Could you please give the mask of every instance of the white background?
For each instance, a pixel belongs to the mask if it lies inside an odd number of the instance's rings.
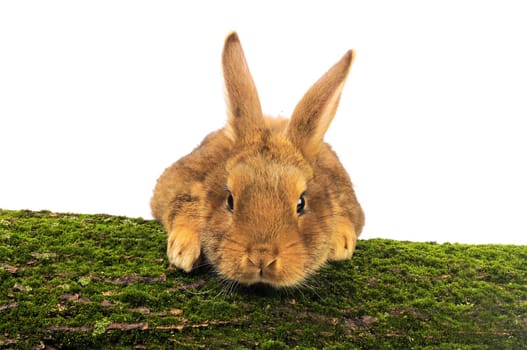
[[[370,1],[358,3],[347,1],[209,1],[104,1],[0,1],[0,208],[119,214],[150,218],[149,199],[156,180],[164,168],[194,148],[207,133],[223,126],[225,119],[220,59],[224,37],[233,29],[239,32],[266,113],[288,115],[307,88],[350,48],[357,49],[357,57],[342,97],[340,109],[326,136],[349,171],[368,219],[363,238],[379,237],[418,241],[527,244],[527,125],[527,9],[522,1]]]

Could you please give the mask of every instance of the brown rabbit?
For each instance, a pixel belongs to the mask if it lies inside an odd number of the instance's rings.
[[[226,38],[222,59],[228,115],[227,124],[224,128],[208,135],[194,151],[167,168],[158,180],[151,203],[153,216],[163,224],[168,233],[167,252],[170,264],[188,272],[197,264],[202,254],[223,278],[244,284],[265,283],[278,287],[298,285],[327,261],[349,259],[354,252],[356,241],[364,224],[363,212],[357,200],[348,175],[329,145],[322,140],[335,114],[344,84],[354,58],[354,52],[350,51],[312,86],[297,105],[290,120],[263,116],[258,95],[237,34],[233,33]]]

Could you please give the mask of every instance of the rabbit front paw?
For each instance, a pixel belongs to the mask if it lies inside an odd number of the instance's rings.
[[[354,252],[357,240],[357,236],[354,227],[349,220],[343,218],[337,225],[336,233],[333,240],[329,258],[331,260],[341,260],[350,259]]]
[[[172,230],[169,235],[167,245],[167,254],[170,265],[174,266],[187,272],[190,272],[200,259],[201,251],[201,244],[199,235],[195,231],[180,227]]]

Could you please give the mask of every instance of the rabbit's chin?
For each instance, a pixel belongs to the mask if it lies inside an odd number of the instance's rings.
[[[227,273],[219,271],[226,279],[235,281],[240,284],[248,286],[262,284],[269,285],[275,288],[292,287],[300,285],[306,277],[304,272],[293,274],[289,272],[280,274],[267,271],[262,272],[259,268],[249,267],[246,269],[242,269],[235,273],[231,273],[232,271],[227,272]]]

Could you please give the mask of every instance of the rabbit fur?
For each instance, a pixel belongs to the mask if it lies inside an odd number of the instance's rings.
[[[158,179],[151,202],[152,215],[162,223],[168,234],[167,251],[169,264],[188,272],[204,257],[224,279],[244,284],[264,283],[276,287],[297,286],[328,261],[350,259],[364,224],[364,214],[356,198],[349,176],[335,153],[323,138],[336,112],[343,87],[354,58],[354,52],[350,50],[308,90],[294,110],[290,119],[263,116],[257,91],[251,75],[237,34],[233,32],[225,40],[222,62],[227,109],[227,122],[225,127],[208,135],[196,149],[167,168]]]

